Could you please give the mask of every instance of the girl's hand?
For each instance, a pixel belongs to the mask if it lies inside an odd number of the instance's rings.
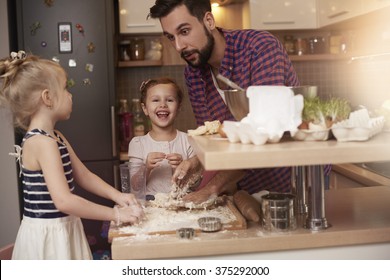
[[[118,208],[120,207],[116,207],[115,211],[117,211],[116,214],[117,215],[116,220],[117,225],[119,225],[123,223],[127,223],[136,224],[140,222],[144,217],[144,213],[141,205],[132,205],[130,206],[124,207]]]
[[[203,171],[203,168],[196,156],[186,160],[182,160],[182,162],[178,165],[173,174],[171,181],[176,184],[180,187],[182,187],[188,183],[191,179],[192,178],[196,178],[201,176]]]
[[[115,201],[120,207],[125,207],[135,205],[141,206],[141,205],[134,195],[130,193],[122,193],[118,191],[119,193],[116,198]]]
[[[173,169],[176,169],[178,165],[182,162],[183,162],[183,159],[181,155],[176,153],[171,153],[173,154],[168,154],[167,153],[166,158]]]
[[[152,152],[148,154],[146,161],[146,168],[149,170],[151,170],[156,167],[160,165],[158,164],[166,158],[166,154],[165,153],[157,152]]]

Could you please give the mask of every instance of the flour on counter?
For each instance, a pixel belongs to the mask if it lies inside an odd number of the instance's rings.
[[[156,193],[155,195],[155,199],[151,201],[149,201],[150,205],[154,206],[155,207],[165,208],[173,210],[181,208],[186,208],[191,210],[194,209],[206,209],[214,205],[220,201],[216,195],[211,197],[202,203],[196,204],[192,202],[186,202],[181,199],[181,198],[174,197],[173,198],[172,193]]]
[[[180,228],[188,227],[196,229],[200,229],[197,220],[202,217],[207,217],[211,216],[220,218],[223,225],[226,225],[236,220],[236,217],[228,207],[219,206],[215,208],[207,210],[190,210],[176,211],[155,207],[148,207],[144,208],[145,218],[139,225],[134,225],[122,226],[118,228],[119,232],[130,235],[143,235],[152,233],[167,232],[175,231]]]

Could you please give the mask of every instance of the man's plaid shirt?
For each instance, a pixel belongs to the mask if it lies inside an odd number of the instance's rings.
[[[299,82],[296,73],[288,56],[281,43],[272,35],[266,31],[248,30],[232,30],[218,29],[224,35],[226,42],[225,54],[219,70],[219,73],[244,88],[254,85],[275,85],[298,86]],[[214,85],[211,73],[210,65],[203,68],[194,68],[188,65],[185,70],[185,77],[189,96],[196,119],[198,125],[203,125],[205,121],[219,120],[222,122],[225,120],[234,120],[234,118]],[[290,190],[291,174],[289,166],[281,168],[271,168],[247,170],[247,175],[238,183],[238,187],[252,193],[262,190],[267,190],[281,192],[286,192]]]

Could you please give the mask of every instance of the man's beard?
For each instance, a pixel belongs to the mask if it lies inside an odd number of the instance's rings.
[[[200,50],[182,51],[181,56],[190,66],[198,68],[205,66],[210,58],[215,44],[215,42],[214,38],[210,32],[204,27],[205,34],[207,38],[207,42],[205,46]],[[192,54],[194,53],[198,53],[198,60],[194,61],[190,61],[186,59],[186,55]]]

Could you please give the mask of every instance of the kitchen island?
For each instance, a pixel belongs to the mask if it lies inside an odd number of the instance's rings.
[[[213,258],[217,259],[228,258],[256,258],[260,259],[269,258],[277,259],[288,258],[304,258],[313,259],[320,258],[343,259],[390,259],[390,187],[381,186],[363,188],[330,190],[325,193],[327,216],[333,226],[323,231],[310,231],[299,226],[295,231],[274,233],[265,232],[259,224],[251,223],[246,230],[225,230],[214,233],[198,232],[192,240],[179,239],[175,234],[161,235],[122,237],[112,239],[112,259],[152,259],[175,258]]]
[[[180,240],[175,235],[119,237],[112,240],[112,259],[121,259],[201,258],[296,258],[369,259],[381,258],[390,259],[390,187],[384,186],[377,187],[329,190],[325,192],[325,203],[326,215],[332,227],[319,231],[311,231],[302,227],[303,217],[299,218],[298,228],[294,231],[283,233],[269,233],[264,231],[259,224],[250,224],[247,230],[223,231],[215,233],[199,233],[191,240]],[[229,143],[223,140],[199,136],[189,139],[205,168],[209,170],[301,165],[336,163],[380,161],[390,160],[390,133],[383,133],[365,142],[349,142],[341,143],[334,140],[319,142],[302,142],[285,140],[278,143],[259,146]]]

